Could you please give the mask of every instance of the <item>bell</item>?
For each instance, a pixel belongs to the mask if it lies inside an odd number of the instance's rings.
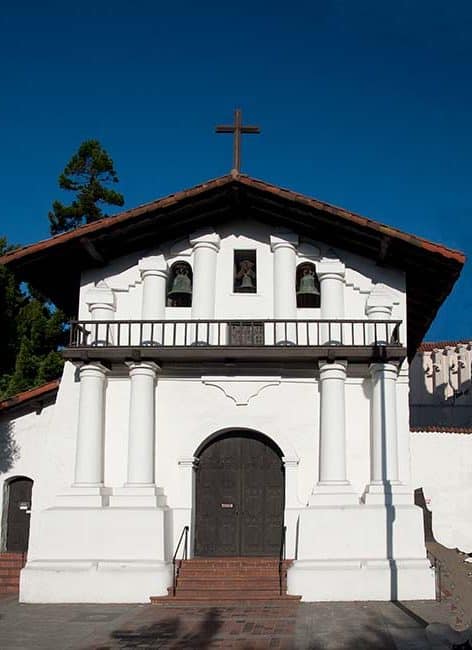
[[[177,294],[183,294],[192,295],[192,287],[191,280],[185,267],[178,267],[176,270],[175,275],[173,279],[171,288],[168,294],[171,297]]]
[[[302,274],[300,278],[298,292],[297,290],[297,295],[306,295],[306,294],[319,296],[320,294],[319,288],[318,288],[315,275],[311,270],[305,269]]]

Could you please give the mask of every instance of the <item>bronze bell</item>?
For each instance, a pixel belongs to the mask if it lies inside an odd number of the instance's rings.
[[[191,279],[189,276],[187,268],[184,266],[178,266],[175,270],[175,274],[173,279],[171,288],[168,294],[170,298],[176,294],[183,295],[181,294],[192,295],[192,284]]]
[[[300,277],[298,290],[296,295],[314,295],[319,296],[320,292],[316,276],[314,272],[307,268],[302,270],[302,274]]]

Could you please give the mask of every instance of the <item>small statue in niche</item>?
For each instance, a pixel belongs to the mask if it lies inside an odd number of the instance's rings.
[[[184,307],[191,306],[192,288],[192,282],[188,265],[183,263],[181,264],[176,264],[173,268],[173,274],[171,287],[168,293],[168,306]]]
[[[242,259],[239,264],[239,270],[235,274],[235,289],[239,292],[256,292],[256,287],[255,283],[256,279],[256,274],[254,268],[254,262],[247,259]]]

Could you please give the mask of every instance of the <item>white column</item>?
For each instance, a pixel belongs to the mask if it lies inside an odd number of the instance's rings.
[[[161,321],[165,320],[165,313],[167,289],[168,271],[168,266],[163,255],[158,255],[141,259],[139,263],[139,268],[142,281],[142,321]],[[143,328],[143,342],[150,345],[163,343],[163,325],[145,325]]]
[[[320,427],[319,450],[319,479],[310,499],[310,505],[327,505],[343,503],[355,503],[357,499],[347,478],[346,467],[346,441],[345,384],[347,365],[347,361],[338,361],[331,363],[320,361]]]
[[[365,312],[369,319],[373,321],[386,321],[391,320],[393,305],[393,297],[389,289],[380,283],[373,288],[366,301]],[[377,325],[373,324],[369,326],[369,334],[368,332],[369,343],[389,343],[393,332],[393,327],[382,323]]]
[[[197,319],[206,320],[214,318],[215,306],[216,268],[217,256],[220,246],[220,237],[214,232],[207,232],[202,234],[196,233],[188,239],[193,247],[194,262],[193,270],[192,319]]]
[[[80,368],[80,384],[79,407],[74,487],[99,487],[103,485],[104,476],[103,472],[104,466],[104,430],[105,408],[105,384],[107,369],[99,363],[90,363]]]
[[[154,471],[154,461],[155,449],[154,445],[155,431],[155,386],[158,367],[154,362],[129,363],[130,387],[129,430],[127,486],[139,486],[146,487],[153,486],[155,482]]]
[[[365,499],[366,503],[389,502],[396,486],[400,485],[398,466],[398,444],[396,391],[397,367],[391,363],[373,363],[370,367],[372,382],[371,415],[371,481],[366,491]]]
[[[317,273],[320,283],[320,309],[321,319],[332,321],[344,318],[344,297],[345,265],[339,261],[335,260],[323,260],[318,264]],[[341,341],[341,326],[333,324],[325,324],[321,329],[321,343],[336,343]]]
[[[100,282],[97,286],[93,287],[87,292],[86,301],[93,321],[104,321],[109,322],[114,320],[116,307],[114,293],[104,282]],[[109,345],[114,343],[114,335],[113,328],[106,324],[91,326],[91,337],[88,342],[97,345]]]
[[[273,235],[270,237],[271,249],[274,255],[273,277],[274,289],[274,319],[292,320],[295,321],[296,317],[296,247],[298,243],[298,237],[289,233],[281,235]],[[296,324],[293,323],[285,328],[285,324],[278,325],[275,329],[275,343],[287,343],[295,340],[295,330]]]

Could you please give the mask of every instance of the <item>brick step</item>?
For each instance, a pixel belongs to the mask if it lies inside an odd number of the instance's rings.
[[[268,594],[264,592],[258,593],[245,591],[240,593],[234,592],[229,592],[226,594],[218,594],[217,598],[210,593],[195,593],[190,596],[188,595],[177,594],[175,597],[171,596],[164,596],[150,597],[151,604],[187,603],[192,604],[200,602],[211,603],[220,603],[220,602],[241,604],[243,602],[270,601],[298,603],[302,596],[282,595],[272,592]]]
[[[14,566],[23,567],[24,565],[24,561],[13,558],[2,558],[0,555],[0,566]]]
[[[0,576],[4,575],[19,574],[22,569],[22,567],[5,567],[1,565],[0,566]]]
[[[17,578],[6,578],[8,579],[4,579],[0,580],[0,586],[10,587],[14,587],[19,588],[19,579]]]
[[[16,552],[0,552],[0,560],[3,559],[19,559],[24,560],[22,559],[26,556],[22,553]]]
[[[278,580],[268,581],[260,581],[254,580],[250,582],[247,581],[229,580],[230,579],[216,582],[184,580],[179,580],[177,584],[178,591],[191,589],[192,590],[211,590],[216,592],[225,591],[229,589],[236,589],[257,590],[261,589],[266,590],[279,590],[279,584]],[[282,582],[282,590],[286,587]]]
[[[18,586],[12,585],[1,585],[0,583],[0,594],[17,594],[19,590]]]
[[[203,565],[214,564],[224,564],[231,566],[238,564],[248,566],[261,565],[276,566],[279,562],[279,558],[269,557],[252,557],[248,558],[234,557],[208,557],[204,558],[194,557],[189,560],[181,560],[185,564],[199,564]],[[284,564],[290,564],[291,560],[283,560]]]

